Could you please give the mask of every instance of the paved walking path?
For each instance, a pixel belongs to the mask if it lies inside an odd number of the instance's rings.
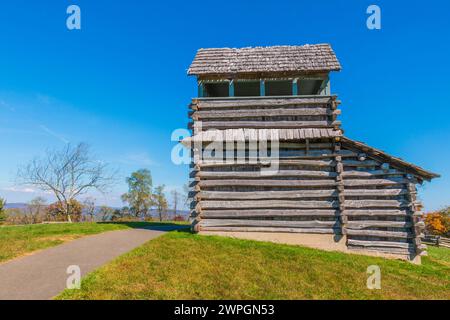
[[[66,280],[71,275],[67,273],[67,268],[72,265],[80,266],[81,274],[85,275],[116,257],[127,252],[156,237],[167,231],[173,230],[178,227],[152,227],[148,229],[131,229],[107,232],[78,239],[47,249],[37,252],[31,255],[18,258],[0,265],[0,300],[9,299],[35,299],[44,300],[52,298],[66,288]]]

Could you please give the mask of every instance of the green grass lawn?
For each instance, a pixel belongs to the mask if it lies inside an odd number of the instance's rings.
[[[303,247],[191,234],[187,232],[169,232],[120,257],[84,278],[81,290],[66,290],[57,298],[62,299],[450,299],[450,250],[443,248],[430,248],[428,257],[423,257],[423,264],[419,266],[403,261],[317,250]],[[377,265],[382,269],[381,290],[370,290],[366,288],[367,275],[366,270],[369,265]]]
[[[163,225],[168,223],[138,222],[126,222],[122,223],[74,223],[52,224],[25,225],[15,226],[0,226],[0,262],[2,262],[31,252],[60,244],[66,241],[75,239],[87,235],[95,234],[107,231],[117,230],[154,225]]]

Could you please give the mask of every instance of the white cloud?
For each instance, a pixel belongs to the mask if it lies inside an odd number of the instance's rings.
[[[7,188],[2,188],[3,191],[17,192],[26,193],[38,193],[39,191],[34,189],[30,187],[5,187]]]
[[[158,164],[152,160],[149,155],[145,152],[141,152],[139,153],[132,153],[125,155],[121,160],[120,158],[119,162],[131,165],[148,166],[154,166]]]
[[[51,130],[47,127],[44,125],[39,125],[39,126],[43,131],[52,136],[56,138],[62,142],[66,144],[70,142],[61,135]]]
[[[0,188],[0,190],[9,192],[24,193],[28,194],[32,193],[37,194],[49,194],[47,195],[54,194],[50,191],[44,191],[27,186],[19,187],[21,186],[10,186],[12,187],[8,187]]]

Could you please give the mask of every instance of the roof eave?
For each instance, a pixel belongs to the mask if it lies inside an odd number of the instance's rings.
[[[188,69],[187,74],[189,76],[194,76],[198,77],[211,76],[217,77],[228,78],[238,77],[241,75],[246,75],[253,74],[257,75],[262,74],[271,75],[269,74],[279,75],[286,74],[294,76],[297,75],[309,75],[314,74],[335,72],[339,72],[343,69],[342,68],[322,69],[298,70],[273,71],[266,71],[244,72],[227,73],[213,72],[196,72],[191,70],[191,68]],[[256,78],[260,78],[259,76]]]
[[[350,139],[344,136],[341,139],[342,142],[352,145],[356,148],[360,148],[364,152],[368,153],[374,157],[382,158],[386,160],[395,166],[397,166],[414,175],[422,180],[430,181],[435,178],[439,178],[440,175],[424,169],[418,166],[408,162],[400,158],[392,156],[383,151],[369,146],[362,142]]]

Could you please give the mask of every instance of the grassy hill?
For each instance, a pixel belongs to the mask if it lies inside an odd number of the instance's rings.
[[[58,299],[450,299],[450,250],[443,248],[430,248],[428,257],[423,258],[423,264],[419,266],[408,262],[334,252],[329,252],[302,247],[210,236],[201,236],[179,231],[172,232],[153,240],[108,264],[84,278],[81,290],[67,290],[60,295]],[[367,275],[366,270],[369,265],[378,265],[381,269],[381,290],[370,290],[366,288]]]

